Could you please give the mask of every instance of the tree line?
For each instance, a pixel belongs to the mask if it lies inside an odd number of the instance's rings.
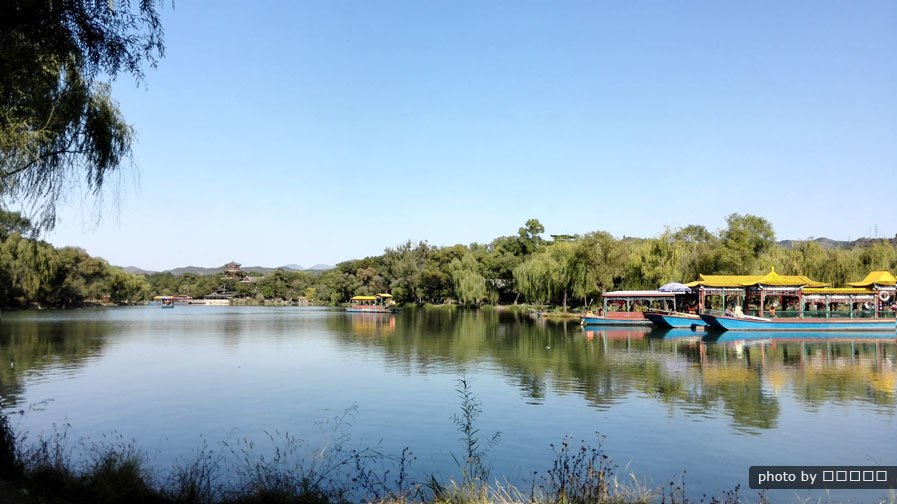
[[[120,304],[139,302],[151,296],[152,288],[146,278],[109,265],[105,260],[92,257],[82,249],[71,247],[56,248],[49,243],[30,237],[36,234],[35,228],[30,221],[19,213],[0,210],[0,307],[57,307],[62,308],[83,306],[86,302],[96,301]]]
[[[790,247],[778,246],[772,224],[761,216],[733,214],[727,217],[725,228],[713,232],[698,224],[667,230],[652,238],[616,238],[603,230],[579,235],[545,235],[544,226],[536,219],[530,219],[514,234],[499,237],[486,244],[442,246],[408,242],[386,249],[382,255],[346,261],[327,271],[316,272],[281,269],[266,273],[245,272],[240,276],[157,273],[144,276],[130,273],[74,247],[57,248],[31,237],[35,231],[29,220],[15,212],[0,212],[0,307],[76,307],[95,300],[121,304],[145,302],[156,295],[186,295],[199,298],[219,293],[258,302],[305,299],[314,304],[334,305],[348,301],[353,296],[388,292],[402,304],[510,304],[555,305],[563,309],[591,304],[606,290],[652,289],[671,281],[688,282],[703,274],[766,274],[772,266],[780,274],[801,274],[838,286],[861,279],[872,270],[897,271],[897,249],[889,240],[867,241],[852,248],[825,247],[815,241],[801,241]]]
[[[627,289],[654,289],[668,282],[687,282],[697,279],[700,274],[766,274],[772,267],[781,274],[800,274],[838,286],[862,279],[870,270],[897,270],[897,248],[887,240],[874,241],[850,248],[825,247],[816,241],[806,240],[789,247],[778,246],[772,224],[761,216],[735,214],[727,216],[725,228],[712,232],[700,224],[666,230],[654,238],[616,238],[602,230],[579,235],[555,235],[544,237],[544,226],[536,219],[531,219],[513,235],[497,237],[491,243],[435,247],[423,242],[388,248],[383,255],[339,264],[336,268],[321,275],[317,287],[318,301],[335,303],[352,295],[390,292],[399,303],[437,303],[454,302],[470,305],[489,303],[511,303],[544,304],[562,307],[588,305],[605,291]]]

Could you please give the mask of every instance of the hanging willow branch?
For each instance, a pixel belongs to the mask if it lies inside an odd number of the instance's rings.
[[[8,0],[0,3],[0,161],[0,203],[15,204],[37,215],[39,227],[51,228],[56,220],[56,204],[77,184],[86,185],[90,194],[97,196],[109,176],[131,160],[134,130],[124,119],[116,102],[112,99],[109,84],[101,81],[100,77],[115,78],[121,71],[131,74],[137,82],[142,82],[144,64],[155,66],[164,53],[163,34],[155,0],[140,0],[133,8],[130,1],[62,0],[52,1]]]

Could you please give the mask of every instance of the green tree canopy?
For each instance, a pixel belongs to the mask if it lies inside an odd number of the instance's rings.
[[[96,196],[109,176],[130,158],[134,134],[133,128],[126,123],[110,94],[110,86],[100,78],[114,78],[122,72],[130,73],[138,82],[142,79],[144,63],[155,65],[164,52],[163,33],[155,0],[138,0],[133,7],[131,0],[58,0],[54,1],[4,0],[0,5],[0,199],[4,203],[14,203],[37,213],[40,227],[53,227],[56,205],[73,182],[81,180]]]
[[[756,264],[759,257],[773,247],[775,243],[775,234],[771,223],[764,218],[748,214],[744,215],[733,213],[726,218],[728,226],[721,233],[722,246],[720,252],[719,267],[722,273],[733,274],[748,274],[756,272]]]

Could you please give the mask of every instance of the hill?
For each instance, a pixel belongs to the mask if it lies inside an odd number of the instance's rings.
[[[897,235],[893,238],[871,238],[865,237],[850,241],[840,241],[822,237],[809,240],[787,240],[779,241],[778,245],[787,249],[792,249],[798,244],[808,241],[817,242],[822,248],[829,249],[851,249],[857,247],[866,247],[878,242],[884,241],[897,246]]]
[[[140,268],[135,266],[131,266],[123,267],[122,269],[131,273],[145,275],[161,273],[171,273],[172,275],[179,276],[185,274],[192,274],[201,276],[218,274],[222,273],[224,269],[224,265],[217,267],[208,267],[192,266],[180,267],[159,272]],[[333,269],[333,266],[322,264],[317,264],[309,268],[305,268],[296,264],[289,264],[281,267],[249,266],[241,267],[242,272],[252,273],[265,274],[281,269],[297,271],[308,271],[312,272]]]

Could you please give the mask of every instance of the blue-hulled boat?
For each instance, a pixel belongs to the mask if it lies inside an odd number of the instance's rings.
[[[704,327],[706,325],[699,315],[679,312],[666,312],[654,311],[645,313],[645,317],[649,320],[656,326],[660,328],[691,328],[694,326]]]
[[[722,315],[702,314],[701,318],[711,329],[723,331],[735,330],[742,331],[895,331],[895,319],[891,318],[769,318],[745,316],[738,317]]]

